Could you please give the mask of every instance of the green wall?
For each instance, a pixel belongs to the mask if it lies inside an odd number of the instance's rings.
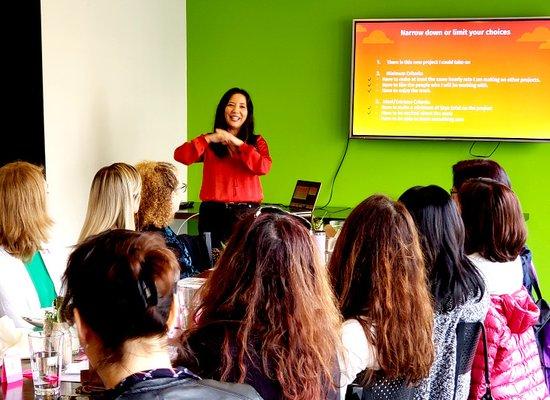
[[[324,184],[319,203],[324,205],[328,199],[331,180],[345,147],[349,122],[351,24],[352,18],[414,18],[535,16],[550,15],[550,2],[546,0],[468,0],[460,2],[435,0],[413,1],[378,0],[367,1],[351,0],[320,1],[308,0],[232,0],[187,0],[188,138],[211,130],[216,105],[222,93],[233,85],[245,88],[251,93],[255,106],[257,131],[266,137],[274,161],[271,173],[262,179],[266,201],[288,203],[296,178],[321,180]],[[352,140],[334,187],[332,206],[354,206],[370,194],[378,192],[396,197],[413,185],[437,184],[445,188],[451,187],[451,165],[462,159],[471,158],[469,151],[472,142],[437,141],[392,141]],[[529,213],[529,245],[532,249],[543,287],[550,284],[550,247],[547,243],[547,228],[550,224],[550,143],[501,143],[492,158],[503,165],[511,177],[514,188],[520,199],[525,213]],[[202,168],[200,164],[189,167],[190,199],[198,199]],[[491,143],[478,143],[474,149],[475,153],[488,154],[495,146]]]

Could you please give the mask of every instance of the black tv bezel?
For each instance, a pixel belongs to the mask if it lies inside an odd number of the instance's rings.
[[[356,23],[361,22],[420,22],[424,21],[437,22],[470,21],[474,22],[497,21],[509,21],[550,20],[550,16],[537,16],[533,17],[483,17],[451,18],[382,18],[352,19],[351,75],[350,107],[348,139],[371,140],[397,140],[448,141],[511,142],[541,143],[550,142],[550,130],[547,138],[525,138],[499,137],[457,136],[447,135],[438,136],[401,135],[353,135],[353,128],[354,105],[355,83],[355,65],[356,45],[355,38],[356,28]]]

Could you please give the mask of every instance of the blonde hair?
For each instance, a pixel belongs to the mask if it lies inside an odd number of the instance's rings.
[[[142,230],[150,226],[154,226],[158,228],[163,228],[169,225],[174,216],[172,208],[172,196],[174,192],[178,190],[177,168],[172,164],[166,162],[144,161],[137,164],[136,168],[140,174],[142,179],[142,183],[141,200],[136,220],[136,226],[138,230]]]
[[[46,206],[46,183],[43,172],[43,168],[26,162],[19,161],[7,164],[0,168],[0,245],[10,254],[24,261],[30,260],[35,253],[39,250],[42,244],[48,241],[49,228],[54,224],[48,213]]]
[[[86,217],[79,237],[78,244],[90,236],[98,234],[107,230],[119,228],[124,229],[135,230],[135,218],[134,213],[140,201],[141,191],[141,177],[133,166],[123,163],[116,163],[102,168],[95,175],[91,186]]]

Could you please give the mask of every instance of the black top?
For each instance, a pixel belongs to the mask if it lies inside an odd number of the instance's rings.
[[[162,235],[168,247],[173,251],[176,256],[180,266],[180,278],[191,277],[197,275],[199,272],[196,266],[193,265],[190,252],[186,245],[175,233],[169,226],[162,228],[158,228],[153,226],[149,226],[143,231],[156,232]]]
[[[200,378],[185,368],[181,367],[177,368],[173,368],[153,369],[139,372],[131,375],[125,378],[112,389],[106,392],[105,397],[109,399],[115,399],[129,390],[138,383],[151,380],[163,378],[174,378],[178,380],[185,379],[193,379],[198,380]]]
[[[194,356],[194,360],[185,360],[187,365],[201,376],[218,380],[221,378],[222,370],[222,355],[221,351],[223,344],[223,340],[226,334],[231,338],[235,338],[238,327],[238,322],[226,322],[228,323],[212,325],[205,327],[188,338],[188,344]],[[271,379],[263,373],[261,360],[257,359],[255,360],[245,360],[247,372],[244,382],[254,388],[264,400],[278,400],[282,398],[282,389],[278,381]],[[326,398],[334,400],[339,399],[339,392],[335,387]],[[234,382],[239,378],[236,374],[228,377],[225,381]],[[336,366],[334,376],[335,382],[339,382],[339,371]],[[235,349],[231,352],[234,353],[233,357],[237,357],[237,350]],[[256,340],[258,348],[260,345],[259,341]]]
[[[261,400],[258,394],[248,385],[224,383],[210,380],[203,380],[184,368],[168,369],[157,369],[144,371],[131,375],[119,383],[114,389],[107,391],[99,398],[111,400],[200,400]]]

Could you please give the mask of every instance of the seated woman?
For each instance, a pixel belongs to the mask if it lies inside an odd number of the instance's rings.
[[[253,389],[244,385],[232,385],[200,379],[186,368],[172,368],[167,349],[167,333],[176,316],[176,307],[174,301],[174,281],[178,274],[179,267],[174,255],[158,235],[116,229],[102,233],[83,242],[72,253],[63,279],[66,292],[63,305],[63,314],[76,324],[80,340],[90,361],[108,390],[106,398],[113,399],[227,399],[261,399]]]
[[[435,349],[435,357],[428,380],[422,382],[415,395],[415,399],[429,399],[434,400],[447,399],[466,400],[469,394],[470,382],[470,371],[457,370],[457,349],[458,344],[457,329],[459,322],[474,323],[484,321],[489,305],[489,297],[485,290],[485,284],[482,276],[464,252],[464,226],[456,205],[447,191],[437,185],[413,187],[402,194],[399,200],[407,207],[417,226],[432,295],[435,301],[434,339]]]
[[[21,317],[28,316],[35,316],[41,307],[50,307],[60,290],[62,274],[66,263],[67,251],[47,244],[49,240],[49,229],[54,224],[47,211],[46,198],[46,183],[42,168],[26,162],[13,162],[0,167],[0,317],[7,315],[14,321],[16,327],[25,328],[33,328]]]
[[[119,162],[102,168],[94,175],[90,191],[86,217],[78,240],[78,244],[89,237],[111,229],[117,228],[135,230],[135,216],[139,207],[141,192],[141,177],[137,170],[131,165]]]
[[[164,238],[166,243],[175,253],[180,266],[180,278],[196,275],[199,271],[193,266],[190,252],[186,245],[174,232],[169,225],[173,220],[175,212],[179,209],[182,196],[186,189],[186,185],[178,181],[176,167],[169,163],[163,162],[144,161],[137,164],[136,168],[140,174],[142,182],[141,199],[136,220],[136,228],[140,231],[152,231],[160,233]]]
[[[286,399],[290,400],[337,399],[337,353],[339,346],[340,317],[331,292],[326,272],[310,235],[309,228],[300,223],[308,221],[271,207],[265,207],[247,215],[239,222],[210,277],[201,289],[202,298],[191,322],[191,327],[183,337],[184,352],[180,359],[181,365],[186,365],[203,376],[230,382],[244,382],[254,387],[265,400]]]
[[[532,327],[538,322],[539,310],[523,286],[520,253],[525,244],[527,232],[519,201],[508,186],[484,177],[465,181],[459,189],[458,198],[466,232],[465,248],[470,259],[484,275],[491,302],[485,321],[488,346],[488,362],[493,399],[524,399],[535,400],[548,398],[548,392],[541,366],[537,345]],[[472,369],[470,399],[479,399],[485,392],[483,345],[480,341]]]
[[[463,183],[472,178],[490,178],[512,189],[511,181],[503,167],[493,160],[476,158],[460,161],[453,165],[452,169],[453,175],[453,186],[451,190],[454,199],[457,200],[457,195],[459,190]],[[537,275],[535,267],[532,260],[532,252],[525,244],[520,253],[523,271],[523,284],[531,295],[533,291],[533,280],[537,280]]]
[[[347,386],[356,380],[361,385],[377,399],[389,398],[412,399],[413,389],[409,387],[428,377],[434,354],[432,339],[432,329],[434,314],[418,237],[414,223],[405,206],[381,195],[373,195],[357,206],[346,219],[330,260],[329,269],[334,290],[344,319],[342,338],[347,354],[341,361],[341,379],[342,395]],[[389,397],[382,397],[383,392]]]

